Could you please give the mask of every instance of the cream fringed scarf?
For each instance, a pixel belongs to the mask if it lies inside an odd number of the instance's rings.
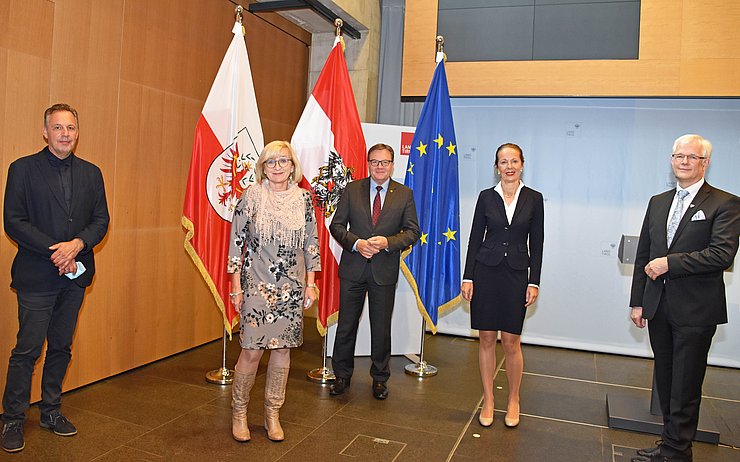
[[[302,248],[305,240],[305,203],[301,189],[294,183],[289,183],[287,191],[271,191],[267,179],[260,185],[255,185],[244,192],[247,196],[247,211],[255,220],[255,227],[261,244],[272,243],[294,248]]]

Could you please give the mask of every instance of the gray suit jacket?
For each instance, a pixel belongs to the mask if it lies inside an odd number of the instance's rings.
[[[377,285],[389,285],[397,283],[401,250],[411,245],[419,239],[420,234],[413,194],[409,188],[391,179],[378,223],[373,228],[370,205],[370,178],[364,178],[350,183],[343,191],[330,227],[331,235],[342,245],[343,250],[338,272],[339,278],[359,281],[367,264],[371,265],[372,273]],[[354,252],[352,248],[357,240],[369,238],[373,236],[385,236],[388,241],[388,248],[367,259],[358,252]]]

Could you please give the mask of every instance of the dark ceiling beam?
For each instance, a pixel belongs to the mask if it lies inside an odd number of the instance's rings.
[[[299,9],[310,9],[333,25],[336,18],[342,19],[330,9],[324,5],[318,0],[275,0],[248,4],[248,12],[254,13],[284,11]],[[350,25],[343,19],[342,33],[354,39],[358,39],[362,36],[359,31]]]

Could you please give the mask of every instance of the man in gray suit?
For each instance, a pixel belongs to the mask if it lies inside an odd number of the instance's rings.
[[[420,236],[416,210],[412,190],[391,179],[394,156],[392,147],[384,144],[376,144],[368,150],[368,160],[370,177],[351,182],[343,192],[330,227],[330,232],[343,248],[338,274],[340,281],[340,305],[337,331],[332,358],[332,365],[337,379],[329,392],[333,395],[341,395],[349,385],[354,367],[354,352],[358,326],[366,295],[369,301],[369,313],[371,333],[371,366],[370,373],[373,379],[373,394],[376,399],[384,399],[389,395],[386,383],[390,375],[389,363],[391,350],[391,321],[400,262],[401,250],[413,244]]]
[[[711,143],[698,135],[683,135],[674,142],[671,164],[678,187],[650,198],[637,249],[631,295],[631,319],[637,327],[644,328],[647,321],[651,346],[653,350],[656,383],[664,424],[661,440],[656,447],[638,450],[634,462],[661,461],[692,461],[692,441],[696,433],[702,389],[708,353],[717,324],[727,323],[727,309],[723,271],[731,266],[738,250],[738,236],[740,232],[740,198],[711,186],[703,179],[713,153]]]

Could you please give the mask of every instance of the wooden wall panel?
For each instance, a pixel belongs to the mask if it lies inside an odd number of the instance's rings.
[[[671,6],[663,0],[641,0],[639,60],[660,60],[669,57],[680,57],[682,42],[682,34],[680,30],[671,30],[682,23],[683,15],[682,0],[675,0]]]
[[[291,34],[281,34],[273,40],[261,40],[260,38],[269,34],[269,30],[274,27],[263,19],[264,16],[246,15],[245,20],[246,37],[250,63],[253,69],[264,69],[269,71],[255,74],[253,77],[264,135],[265,143],[277,139],[289,140],[299,119],[306,101],[306,89],[291,83],[297,75],[302,75],[308,72],[309,66],[308,44],[310,44],[310,35],[299,34],[294,29]],[[284,20],[277,15],[266,16],[273,21]],[[281,27],[287,26],[281,22]]]
[[[54,102],[66,101],[80,111],[80,140],[76,154],[97,164],[103,172],[112,224],[104,241],[96,248],[97,275],[85,298],[73,347],[73,357],[64,389],[72,389],[218,338],[222,331],[221,317],[208,289],[183,248],[184,235],[180,219],[196,121],[232,35],[235,5],[227,0],[108,0],[104,2],[93,0],[0,0],[0,22],[10,26],[0,30],[0,156],[3,191],[9,162],[44,147],[41,135],[43,110]],[[266,139],[289,138],[305,104],[310,35],[277,15],[254,16],[245,14],[249,51]],[[0,388],[4,388],[5,374],[17,327],[15,294],[9,288],[9,268],[17,248],[5,234],[0,239]],[[39,400],[39,383],[35,382],[31,399]]]
[[[8,165],[18,158],[38,151],[44,145],[42,131],[43,110],[47,107],[50,96],[48,79],[51,69],[51,53],[54,5],[46,1],[30,1],[16,0],[9,2],[0,2],[4,5],[0,10],[0,23],[9,25],[0,29],[0,167],[2,171],[0,207],[4,205],[4,195]],[[0,390],[4,389],[8,358],[15,341],[17,328],[16,294],[10,290],[10,266],[16,252],[16,245],[3,233],[0,244],[0,316]],[[39,390],[40,378],[36,374],[34,378],[34,389]],[[32,29],[40,29],[40,34],[31,34]]]
[[[451,96],[740,96],[740,81],[737,71],[740,63],[740,3],[717,0],[641,0],[641,12],[639,60],[610,60],[447,62]],[[434,68],[434,45],[437,28],[437,0],[407,0],[404,45],[402,95],[408,97],[425,96]]]
[[[737,60],[740,55],[740,2],[721,0],[684,0],[682,31],[684,42],[682,49],[681,58],[690,60],[697,59],[716,59]],[[735,80],[739,77],[736,73]]]
[[[121,18],[124,0],[97,1],[93,0],[57,1],[54,14],[54,34],[52,46],[52,69],[49,77],[50,102],[67,102],[79,111],[80,127],[77,155],[96,164],[103,172],[110,212],[114,211],[115,197],[112,193],[116,178],[116,143],[117,133],[116,120],[122,36]],[[80,315],[74,351],[65,384],[88,383],[99,377],[100,371],[110,372],[111,348],[111,331],[99,327],[107,325],[111,310],[105,308],[115,306],[111,293],[110,235],[96,249],[96,277],[86,296]]]
[[[18,52],[48,59],[51,57],[51,48],[53,28],[54,3],[47,0],[4,0],[0,5],[0,30],[0,48],[12,49]]]
[[[145,0],[127,0],[124,13],[124,45],[122,53],[121,79],[197,99],[205,99],[215,74],[232,37],[231,30],[234,20],[234,4],[224,0],[186,0],[182,1],[166,0],[153,1]]]

